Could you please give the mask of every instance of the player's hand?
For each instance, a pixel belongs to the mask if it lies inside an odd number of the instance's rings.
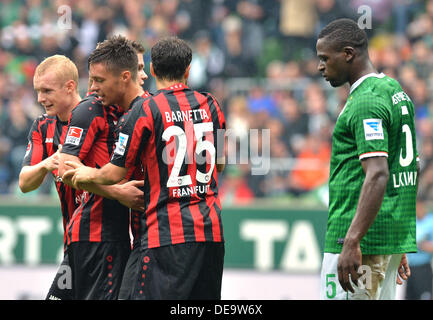
[[[49,157],[44,160],[43,162],[45,169],[49,172],[58,169],[59,165],[59,154],[61,150],[61,145],[59,145],[59,149],[53,154]]]
[[[91,183],[92,181],[92,176],[94,168],[92,168],[85,166],[81,163],[76,162],[72,161],[65,161],[65,164],[73,168],[73,169],[68,170],[63,174],[62,179],[63,181],[68,180],[71,182],[72,186],[73,186],[78,189],[81,189],[79,184]]]
[[[144,212],[144,193],[139,187],[144,187],[144,180],[134,180],[123,184],[118,185],[119,191],[119,196],[118,201],[125,206],[133,209],[134,210]]]
[[[396,283],[399,285],[402,285],[403,283],[402,279],[406,281],[411,274],[410,268],[408,263],[406,254],[403,254],[398,270],[398,274],[396,279]]]
[[[354,290],[352,286],[351,281],[356,285],[359,277],[358,270],[362,263],[362,255],[360,247],[360,243],[356,241],[349,241],[345,239],[344,245],[338,260],[338,266],[337,264],[338,274],[338,279],[340,284],[344,291],[349,291],[354,293]]]

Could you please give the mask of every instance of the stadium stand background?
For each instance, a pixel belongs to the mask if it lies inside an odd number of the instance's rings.
[[[0,194],[21,197],[56,196],[50,176],[42,188],[27,195],[21,194],[16,184],[27,142],[27,136],[32,120],[44,110],[37,103],[32,84],[34,68],[44,58],[53,54],[65,54],[78,65],[80,76],[80,91],[83,97],[87,84],[87,57],[97,44],[112,34],[123,34],[142,43],[148,50],[159,37],[175,34],[192,44],[194,54],[189,82],[191,87],[212,92],[222,105],[228,124],[236,133],[239,146],[250,140],[249,129],[270,129],[270,172],[265,175],[252,175],[250,163],[229,165],[222,176],[220,187],[223,206],[249,206],[263,199],[282,204],[326,208],[328,169],[333,125],[347,97],[349,87],[331,88],[320,76],[316,67],[315,44],[318,31],[329,22],[339,17],[350,17],[357,21],[362,15],[358,10],[362,4],[370,7],[372,15],[372,28],[366,30],[370,38],[370,57],[379,71],[398,79],[415,104],[418,148],[421,158],[420,191],[433,200],[433,0],[380,0],[302,0],[245,0],[85,0],[2,0],[0,7]],[[154,84],[149,71],[149,49],[145,54],[146,71],[150,76],[143,87],[153,91]],[[73,17],[70,26],[62,20],[65,16],[58,9],[66,5]]]

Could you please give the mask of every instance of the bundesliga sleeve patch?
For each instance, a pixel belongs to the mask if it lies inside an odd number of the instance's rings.
[[[71,144],[79,146],[80,141],[83,131],[83,129],[78,127],[70,127],[66,138],[65,140],[65,144]]]
[[[117,144],[116,142],[116,147],[114,151],[114,153],[118,154],[123,156],[125,152],[129,136],[125,134],[121,133],[119,133],[119,138]]]
[[[382,124],[382,119],[364,119],[363,122],[364,128],[365,140],[383,140],[384,136]]]

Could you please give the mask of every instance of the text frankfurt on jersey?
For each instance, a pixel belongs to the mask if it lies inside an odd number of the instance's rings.
[[[210,186],[208,185],[193,185],[195,186],[191,186],[175,188],[172,191],[172,196],[177,198],[184,197],[188,197],[190,196],[198,193],[203,194],[208,193]]]
[[[416,184],[417,176],[417,172],[415,171],[406,171],[402,172],[394,173],[392,175],[392,179],[394,188],[398,188],[408,186],[415,186]]]

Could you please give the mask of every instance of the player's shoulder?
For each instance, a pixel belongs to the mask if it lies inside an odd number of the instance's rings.
[[[217,101],[214,95],[209,92],[205,91],[195,91],[200,95],[201,95],[206,98],[208,98],[214,101]]]
[[[153,96],[153,93],[152,93],[148,91],[144,91],[144,92],[140,97],[145,99],[149,98]]]
[[[212,93],[204,91],[199,91],[201,92],[196,92],[201,95],[206,99],[210,109],[212,110],[213,108],[216,109],[217,113],[221,115],[223,115],[223,111],[218,101],[214,95]]]
[[[146,109],[145,105],[147,105],[146,101],[150,99],[153,95],[147,91],[146,90],[143,94],[135,98],[133,102],[131,104],[129,109],[123,113],[123,114],[120,118],[120,123],[124,122],[127,117],[133,112],[137,112],[139,113],[144,109]]]
[[[55,122],[57,118],[54,116],[49,116],[49,115],[45,113],[38,116],[34,119],[34,124],[39,125],[46,123],[48,123]]]
[[[134,101],[132,103],[130,108],[126,113],[126,114],[130,112],[128,111],[146,108],[151,100],[153,99],[154,95],[146,91],[145,93],[144,93],[140,96],[136,97]]]
[[[403,91],[398,81],[384,74],[380,77],[372,77],[365,89],[363,91],[363,95],[370,95],[375,98],[380,100],[381,99],[385,100],[397,92]]]
[[[91,93],[91,94],[86,95],[77,105],[72,111],[72,113],[76,115],[79,114],[86,115],[92,114],[96,115],[100,113],[102,113],[103,107],[102,103],[100,99],[95,93]]]
[[[360,86],[359,90],[356,90],[349,98],[348,103],[358,105],[379,105],[386,106],[388,103],[390,95],[390,87],[387,80],[383,77],[384,78],[371,77],[368,82],[364,85]]]

